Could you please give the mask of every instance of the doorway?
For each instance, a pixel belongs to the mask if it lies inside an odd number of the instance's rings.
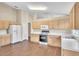
[[[28,40],[30,41],[31,29],[31,23],[29,21],[28,26]]]

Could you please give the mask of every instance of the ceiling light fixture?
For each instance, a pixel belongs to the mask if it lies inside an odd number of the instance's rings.
[[[47,10],[47,7],[45,6],[29,6],[27,7],[31,10]]]

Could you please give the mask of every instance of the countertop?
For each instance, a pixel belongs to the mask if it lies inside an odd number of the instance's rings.
[[[48,35],[57,35],[61,36],[63,34],[61,33],[54,33],[50,32],[52,33],[48,33]],[[41,32],[31,32],[31,34],[41,34]]]
[[[76,52],[79,52],[79,49],[76,49],[76,50],[72,48],[75,48],[77,46],[78,47],[78,45],[75,45],[78,42],[75,38],[72,38],[71,36],[65,37],[65,35],[63,36],[63,33],[61,32],[60,34],[59,32],[49,32],[48,35],[53,35],[54,36],[54,35],[61,36],[62,44],[63,45],[62,47],[63,49],[71,50],[71,51],[76,51]],[[31,32],[31,34],[41,34],[41,32]],[[69,47],[70,43],[72,46]],[[72,47],[74,43],[74,47]],[[65,45],[66,47],[63,47]],[[69,43],[69,42],[71,42]],[[69,45],[68,44],[69,44]]]

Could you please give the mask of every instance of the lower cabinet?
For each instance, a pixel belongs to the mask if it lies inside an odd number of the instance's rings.
[[[9,34],[7,35],[1,35],[0,38],[0,46],[2,46],[10,44],[10,35]]]
[[[57,36],[56,34],[56,36],[52,35],[48,35],[48,40],[47,38],[48,41],[47,42],[49,46],[52,46],[61,47],[61,36]],[[35,43],[39,43],[40,41],[39,42],[40,38],[39,40],[39,34],[31,34],[31,38],[30,41]]]
[[[55,36],[49,35],[48,38],[48,45],[52,46],[61,47],[61,36]]]
[[[39,35],[37,34],[31,34],[31,37],[30,41],[32,42],[39,43]]]

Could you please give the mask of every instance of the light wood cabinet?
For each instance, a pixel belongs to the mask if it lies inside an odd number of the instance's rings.
[[[72,23],[73,29],[79,29],[79,2],[77,2],[73,7],[70,13],[70,19]]]
[[[1,31],[3,29],[8,29],[10,23],[8,22],[10,21],[0,20],[0,27]]]
[[[32,42],[39,43],[39,35],[37,34],[31,34],[31,37],[30,41]]]
[[[49,25],[50,29],[58,29],[58,20],[50,20]]]
[[[1,35],[0,38],[0,46],[2,46],[10,44],[10,35],[9,34],[7,35]]]
[[[48,25],[49,27],[49,20],[41,20],[43,21],[38,21],[32,22],[32,28],[35,29],[40,29],[41,25]]]
[[[79,2],[76,3],[71,10],[70,14],[68,15],[69,16],[69,18],[68,17],[67,18],[66,17],[58,17],[56,18],[51,21],[50,19],[49,22],[48,21],[49,29],[79,29]],[[38,24],[36,23],[36,25],[34,27],[38,27],[39,28]],[[40,22],[44,24],[44,22]],[[57,20],[57,21],[54,21],[54,20]],[[38,20],[39,23],[40,23]],[[58,20],[57,19],[58,19]],[[40,24],[39,25],[40,25]]]
[[[64,20],[59,20],[58,23],[58,29],[64,29],[66,27],[64,26],[65,24]]]
[[[71,24],[69,19],[64,19],[66,20],[62,20],[58,21],[58,29],[65,29],[63,30],[68,29],[72,29],[71,25],[73,24]]]
[[[47,38],[47,42],[49,46],[52,46],[61,47],[61,36],[53,35],[48,35]],[[40,37],[39,39],[39,34],[31,34],[31,38],[30,41],[35,43],[39,43],[40,41],[39,42]]]
[[[48,45],[53,46],[61,47],[61,36],[57,36],[49,35],[48,38]]]
[[[64,49],[60,50],[62,51],[62,56],[79,56],[79,52],[70,50]]]
[[[75,8],[74,6],[75,10],[75,15],[74,13],[75,20],[74,18],[75,22],[75,29],[79,29],[79,3],[76,3]]]
[[[32,22],[32,28],[35,29],[40,29],[40,24],[42,23],[38,22]]]
[[[41,25],[48,25],[49,29],[72,29],[73,28],[72,25],[71,21],[69,17],[70,16],[66,16],[62,17],[59,17],[52,20],[44,20],[40,21],[32,22],[32,28],[35,29],[40,29]]]

